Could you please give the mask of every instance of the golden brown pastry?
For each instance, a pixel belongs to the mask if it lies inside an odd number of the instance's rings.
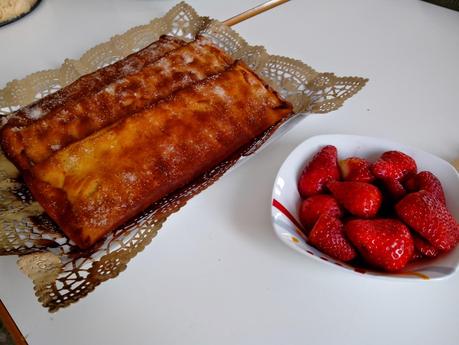
[[[168,52],[180,47],[187,43],[171,36],[161,36],[159,39],[141,50],[126,57],[112,64],[82,76],[72,83],[65,87],[35,102],[20,109],[11,116],[9,116],[8,126],[22,127],[33,122],[70,101],[75,100],[88,95],[99,90],[107,84],[139,71],[145,66],[163,56]]]
[[[167,96],[177,90],[225,69],[232,63],[232,59],[220,50],[211,45],[202,37],[195,41],[169,51],[158,59],[139,69],[135,63],[126,63],[120,67],[121,72],[131,70],[135,73],[129,73],[99,87],[98,91],[86,92],[80,97],[70,97],[59,107],[41,117],[30,115],[35,112],[42,113],[42,105],[38,104],[27,111],[29,116],[38,118],[24,126],[19,126],[13,122],[6,125],[2,132],[2,145],[9,158],[21,169],[25,170],[49,157],[55,152],[71,143],[79,140],[104,127],[113,123],[122,117],[127,116],[144,108],[149,104]],[[144,56],[146,52],[141,52],[140,57]],[[95,78],[86,78],[90,82]]]
[[[36,165],[24,177],[34,196],[70,239],[82,248],[89,247],[106,234],[136,215],[156,201],[190,182],[225,159],[292,112],[291,105],[281,99],[241,62],[236,62],[227,70],[174,93],[149,108],[121,120],[78,142],[74,143],[59,151],[48,159]]]

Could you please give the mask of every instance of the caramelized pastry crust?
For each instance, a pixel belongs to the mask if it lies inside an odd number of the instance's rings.
[[[12,115],[6,126],[22,127],[33,122],[37,119],[54,110],[71,100],[75,100],[92,93],[96,92],[109,83],[133,73],[140,71],[143,67],[163,56],[170,51],[186,44],[184,41],[170,36],[161,36],[158,40],[149,45],[138,52],[129,55],[125,58],[105,67],[99,69],[91,73],[82,76],[75,81],[64,88],[42,98],[35,102],[20,109]]]
[[[21,111],[19,119],[14,118],[1,130],[2,147],[9,157],[20,169],[25,170],[45,160],[55,152],[122,118],[138,111],[179,89],[226,69],[233,61],[225,53],[209,44],[203,37],[185,45],[174,39],[163,37],[154,49],[146,49],[125,59],[123,63],[118,63],[82,78],[68,87],[63,89],[55,99],[49,98]],[[116,70],[119,74],[116,78],[112,75]]]
[[[81,248],[89,247],[106,234],[136,215],[154,202],[189,183],[254,139],[282,119],[292,113],[291,105],[281,99],[241,62],[236,62],[226,70],[178,91],[148,108],[129,117],[124,117],[116,123],[62,149],[25,173],[25,179],[35,197],[66,234],[71,239]]]

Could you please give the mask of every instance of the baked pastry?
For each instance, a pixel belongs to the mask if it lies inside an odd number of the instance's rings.
[[[233,154],[269,128],[292,113],[292,106],[283,100],[254,73],[241,62],[235,62],[226,70],[173,93],[157,103],[129,117],[124,117],[114,124],[60,150],[47,159],[35,165],[23,175],[35,198],[69,238],[82,248],[86,248],[164,196],[186,185]]]
[[[186,44],[186,42],[170,36],[163,35],[156,41],[141,50],[126,57],[112,64],[82,76],[72,83],[54,93],[42,98],[35,102],[20,109],[8,117],[8,123],[6,127],[14,126],[20,128],[32,123],[47,114],[55,110],[67,102],[78,99],[86,95],[96,92],[109,83],[133,73],[140,71],[146,65],[155,61],[170,51]]]
[[[179,41],[164,36],[153,49],[144,50],[127,58],[123,62],[81,78],[68,88],[64,88],[61,94],[20,111],[17,116],[9,121],[1,133],[2,146],[9,159],[23,170],[43,161],[62,148],[89,135],[98,130],[113,123],[122,117],[127,116],[140,110],[179,89],[226,69],[234,61],[228,55],[210,44],[203,37],[184,45]],[[59,104],[55,107],[53,100]]]

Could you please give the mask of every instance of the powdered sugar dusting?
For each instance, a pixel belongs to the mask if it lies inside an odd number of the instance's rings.
[[[86,146],[86,145],[82,148],[83,152],[87,155],[89,155],[93,154],[94,150],[94,147],[90,146]]]
[[[132,183],[136,181],[137,180],[137,176],[133,173],[129,172],[124,172],[122,175],[122,177],[125,182]]]
[[[213,92],[218,96],[222,98],[227,99],[228,97],[227,93],[222,87],[217,85],[213,88]]]
[[[173,145],[166,145],[163,150],[164,153],[166,154],[170,154],[174,152],[175,152],[175,146]]]
[[[89,222],[90,222],[91,225],[98,226],[102,227],[107,225],[108,223],[108,219],[106,214],[101,214],[104,213],[99,210],[94,217],[90,218]]]
[[[88,219],[88,223],[92,226],[103,227],[109,224],[109,219],[108,217],[112,208],[107,206],[100,198],[89,198],[85,204],[84,209],[93,215]]]
[[[185,51],[182,55],[183,59],[185,64],[189,64],[193,62],[194,61],[194,57],[190,54],[186,52]]]
[[[170,73],[171,65],[169,60],[165,58],[161,58],[161,59],[157,61],[156,65],[159,66],[162,70],[161,72],[165,74],[169,74]]]
[[[61,145],[59,144],[53,144],[55,145],[51,145],[50,147],[52,151],[58,151],[61,147]]]
[[[126,78],[120,78],[122,79],[118,79],[117,82],[116,80],[114,84],[119,85],[123,85],[129,82],[128,81]]]
[[[111,95],[115,95],[115,85],[113,84],[108,85],[110,86],[105,87],[104,92]]]
[[[25,116],[30,119],[35,120],[36,120],[42,117],[44,113],[43,112],[41,108],[37,106],[34,107],[30,108],[31,109],[27,108],[24,111]]]
[[[135,73],[139,71],[139,68],[137,64],[136,66],[136,61],[134,60],[130,61],[129,62],[129,63],[124,64],[121,69],[122,74],[126,75]]]
[[[73,169],[77,164],[79,159],[78,160],[78,156],[74,155],[69,155],[67,159],[65,163],[66,163],[66,167],[69,169]]]

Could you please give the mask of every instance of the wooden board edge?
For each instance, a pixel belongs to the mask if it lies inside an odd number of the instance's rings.
[[[28,345],[28,344],[25,338],[20,331],[15,322],[6,308],[2,301],[0,299],[0,319],[2,322],[4,326],[9,333],[13,341],[16,345]]]

